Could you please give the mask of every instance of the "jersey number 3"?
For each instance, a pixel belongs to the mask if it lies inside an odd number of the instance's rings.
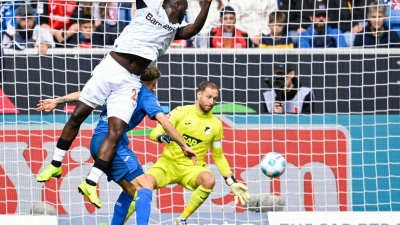
[[[132,95],[131,99],[136,102],[137,100],[137,90],[135,89],[132,90]]]

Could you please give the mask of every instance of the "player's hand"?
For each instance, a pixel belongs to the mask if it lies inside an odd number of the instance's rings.
[[[279,114],[283,112],[282,108],[282,104],[280,103],[275,103],[273,110],[274,110],[274,113],[279,113]]]
[[[197,165],[197,161],[198,161],[197,155],[191,148],[186,146],[183,150],[182,148],[183,152],[183,153],[185,156],[193,161],[194,165]]]
[[[230,177],[226,179],[226,183],[230,186],[232,192],[235,196],[235,205],[238,204],[239,200],[244,207],[245,203],[248,203],[250,199],[250,195],[249,195],[247,186],[241,183],[238,183],[233,177],[233,179]]]
[[[163,143],[163,142],[168,144],[172,141],[169,135],[165,134],[161,134],[157,136],[157,139],[159,143]]]
[[[37,104],[37,106],[36,110],[39,111],[52,112],[53,110],[58,104],[57,104],[55,99],[47,99],[43,100],[39,100],[39,104]]]

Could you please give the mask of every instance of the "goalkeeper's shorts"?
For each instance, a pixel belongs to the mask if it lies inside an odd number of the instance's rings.
[[[189,166],[185,165],[179,165],[179,162],[174,162],[164,157],[160,157],[155,164],[151,166],[151,168],[145,173],[152,175],[156,179],[157,183],[157,189],[164,187],[170,184],[178,184],[183,187],[189,190],[195,190],[197,187],[195,181],[198,175],[203,172],[212,172],[206,168],[206,164]]]
[[[107,109],[108,117],[117,117],[128,123],[136,107],[137,101],[137,97],[141,87],[140,76],[132,74],[118,63],[109,55],[107,55],[92,72],[92,76],[85,85],[80,95],[80,99],[79,100],[93,108],[107,103]]]
[[[109,172],[106,173],[108,177],[108,181],[112,180],[118,183],[119,182],[124,179],[129,182],[136,178],[144,173],[143,169],[137,157],[133,151],[126,145],[129,144],[124,142],[126,141],[122,138],[118,143],[116,151],[112,160],[110,164]],[[106,137],[108,132],[103,132],[93,135],[90,146],[90,151],[93,159],[97,159],[98,150],[101,144]]]

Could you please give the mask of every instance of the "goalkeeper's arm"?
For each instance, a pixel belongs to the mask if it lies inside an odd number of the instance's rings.
[[[80,96],[80,92],[74,92],[59,98],[53,99],[49,99],[39,100],[39,104],[37,106],[36,110],[39,111],[51,112],[57,105],[70,102],[74,102],[78,101]]]
[[[235,196],[235,204],[236,204],[240,201],[243,206],[244,204],[249,202],[250,196],[248,192],[248,189],[244,184],[237,182],[231,170],[228,162],[226,159],[222,150],[222,140],[218,140],[213,142],[212,147],[212,156],[215,163],[216,164],[219,171],[224,178],[227,185],[231,188],[232,192]]]

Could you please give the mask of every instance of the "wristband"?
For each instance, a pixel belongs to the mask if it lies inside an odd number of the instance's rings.
[[[234,183],[238,183],[237,182],[234,176],[233,175],[230,177],[224,177],[225,181],[228,186],[230,186]]]

